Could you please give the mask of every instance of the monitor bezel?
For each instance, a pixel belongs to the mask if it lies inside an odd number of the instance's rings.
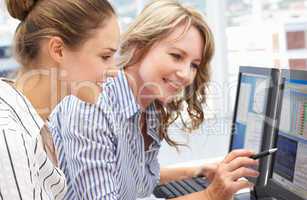
[[[268,105],[266,109],[266,113],[265,115],[266,119],[264,124],[263,131],[265,133],[271,133],[269,134],[263,134],[261,148],[260,146],[261,151],[266,150],[272,146],[273,129],[274,130],[272,123],[271,123],[275,116],[275,112],[276,101],[274,97],[277,95],[279,82],[279,70],[275,68],[270,68],[251,66],[240,66],[238,78],[238,81],[233,115],[231,129],[231,133],[228,152],[232,152],[232,145],[234,137],[235,131],[235,124],[237,116],[237,112],[240,90],[242,74],[252,74],[270,77],[270,84],[268,94]],[[259,167],[258,169],[261,175],[255,180],[251,179],[255,184],[255,185],[260,187],[265,185],[267,181],[268,177],[268,170],[270,166],[268,163],[270,161],[270,157],[260,159]]]
[[[284,200],[292,199],[301,200],[307,200],[307,198],[303,198],[290,191],[273,179],[273,174],[275,155],[272,155],[272,160],[269,171],[269,177],[267,185],[267,188],[265,188],[259,189],[258,193],[262,193],[266,196],[270,196],[276,198]],[[281,73],[280,94],[278,100],[277,113],[275,131],[274,129],[273,147],[277,147],[277,142],[279,130],[280,121],[280,117],[282,106],[283,95],[285,83],[286,80],[292,80],[290,79],[298,80],[302,80],[307,81],[307,71],[301,70],[292,70],[284,69],[280,71],[282,72]],[[262,190],[263,192],[260,191]]]

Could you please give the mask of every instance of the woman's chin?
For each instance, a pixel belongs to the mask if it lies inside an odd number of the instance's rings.
[[[160,102],[164,105],[166,105],[176,99],[176,96],[171,97],[173,96],[165,96],[165,97],[158,99],[159,101]]]

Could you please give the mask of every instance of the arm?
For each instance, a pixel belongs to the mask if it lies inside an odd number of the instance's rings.
[[[191,200],[189,199],[198,200],[230,200],[237,191],[244,188],[250,187],[253,185],[246,180],[242,180],[239,178],[246,177],[257,177],[260,173],[249,168],[250,166],[257,165],[258,161],[252,159],[249,157],[255,153],[247,150],[234,150],[226,156],[224,160],[218,164],[215,175],[213,179],[211,184],[205,190],[176,198],[172,200]]]
[[[160,183],[162,184],[169,183],[167,182],[178,180],[190,178],[199,176],[203,176],[208,178],[210,182],[212,181],[218,165],[218,162],[214,162],[210,163],[206,163],[202,165],[189,166],[185,167],[165,167],[160,170],[161,178]]]
[[[29,137],[29,139],[19,130],[14,130],[0,129],[0,183],[2,199],[32,199],[33,195],[32,193],[35,187],[31,180],[30,176],[31,172],[33,173],[30,168],[27,161],[28,156],[25,152],[25,149],[31,151],[32,146],[35,140]],[[28,141],[24,144],[25,139]],[[30,159],[34,159],[31,156]]]
[[[183,196],[171,199],[172,200],[214,200],[207,194],[207,190],[202,191],[193,193],[192,193],[188,195]]]
[[[40,187],[44,190],[50,199],[58,200],[63,199],[66,192],[66,179],[64,173],[60,170],[59,170],[55,164],[50,158],[47,152],[45,152],[44,146],[45,146],[42,141],[41,135],[37,135],[34,153],[34,161],[38,167],[37,170],[38,177],[39,179],[39,183]],[[57,158],[52,158],[55,159]]]
[[[61,104],[64,109],[56,110],[50,118],[49,126],[54,138],[57,149],[61,167],[63,168],[69,185],[67,195],[73,196],[74,199],[89,199],[87,200],[99,199],[118,200],[118,190],[115,178],[116,170],[116,159],[115,155],[116,151],[116,139],[108,125],[109,124],[103,113],[94,106],[87,112],[91,113],[95,113],[95,115],[85,115],[82,106],[76,105],[73,111],[69,108],[70,102],[68,101]],[[101,117],[93,117],[96,115]]]
[[[61,131],[62,139],[62,151],[65,155],[67,164],[67,170],[70,177],[71,184],[73,185],[75,195],[77,199],[85,199],[89,200],[98,199],[105,199],[118,200],[118,190],[115,178],[116,170],[116,159],[115,155],[116,151],[116,142],[114,134],[107,125],[106,119],[101,120],[102,116],[99,121],[80,114],[78,117],[78,124],[63,127]],[[61,122],[64,124],[66,120],[65,119]]]
[[[169,182],[177,180],[186,179],[197,175],[196,173],[198,172],[199,168],[199,166],[196,166],[192,167],[165,167],[161,168],[160,173],[160,184],[164,184]]]
[[[65,178],[64,174],[55,172],[57,170],[50,160],[48,158],[41,144],[37,139],[28,135],[21,130],[18,129],[14,130],[2,130],[0,136],[0,155],[1,159],[0,164],[1,199],[29,199],[38,198],[40,191],[45,191],[44,195],[48,195],[48,198],[56,200],[63,199],[65,192]],[[34,178],[38,174],[38,179]],[[37,167],[30,167],[35,166]]]
[[[23,120],[29,116],[26,114],[21,114],[16,111],[16,113],[21,115],[15,115],[11,109],[3,105],[0,105],[1,110],[0,115],[2,117],[0,131],[0,155],[1,159],[0,164],[1,199],[38,199],[41,191],[43,195],[51,199],[58,200],[65,194],[65,175],[56,173],[51,174],[50,172],[55,171],[55,167],[48,158],[42,146],[39,130],[37,125],[37,129],[32,127],[30,121]],[[16,110],[20,109],[18,104]],[[33,120],[37,120],[34,117]],[[51,189],[51,184],[53,184]]]

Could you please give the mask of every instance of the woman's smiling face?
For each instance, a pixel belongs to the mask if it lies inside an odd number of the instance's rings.
[[[154,100],[158,100],[163,103],[167,103],[171,101],[189,85],[192,83],[195,77],[203,55],[203,39],[199,31],[196,27],[192,26],[184,33],[185,29],[185,25],[179,25],[165,38],[155,43],[145,55],[139,63],[139,77],[142,83],[141,94],[143,98]]]

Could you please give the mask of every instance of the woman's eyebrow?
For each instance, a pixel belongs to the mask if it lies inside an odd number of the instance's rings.
[[[181,49],[177,47],[172,47],[170,48],[178,51],[185,55],[188,55],[187,52],[182,49]]]
[[[108,48],[104,48],[104,50],[108,50],[112,52],[116,52],[118,50],[115,48],[110,48],[112,47]]]
[[[171,48],[180,52],[185,56],[189,55],[188,54],[186,51],[180,48],[176,47],[171,47]],[[201,62],[201,59],[197,58],[193,61],[200,62]]]

